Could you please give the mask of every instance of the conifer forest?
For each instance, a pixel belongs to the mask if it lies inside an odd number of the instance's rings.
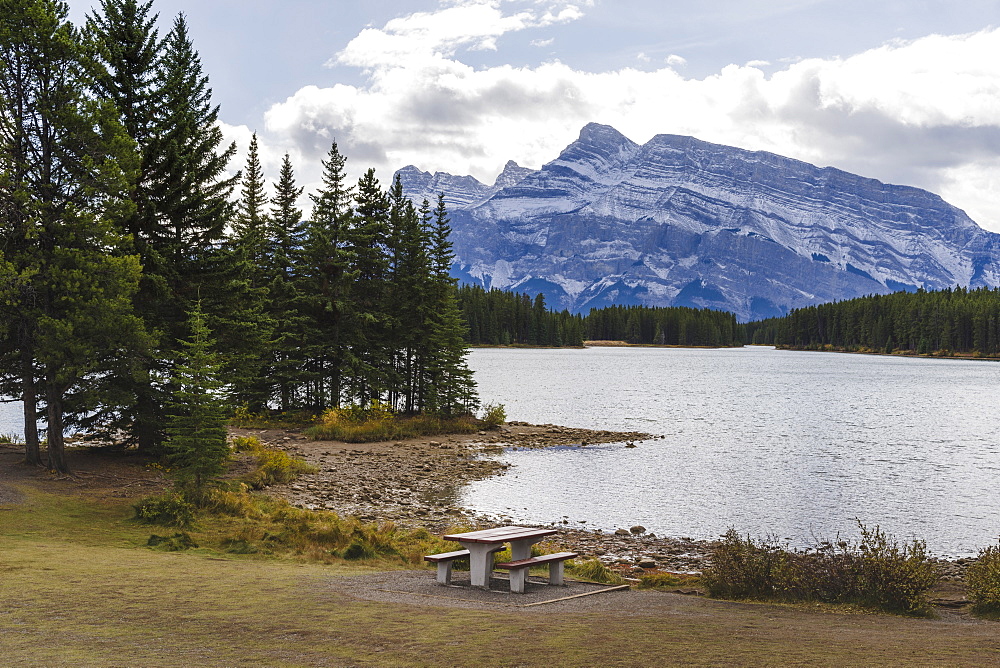
[[[62,435],[71,426],[157,455],[169,442],[184,445],[192,433],[216,433],[226,407],[319,411],[344,404],[381,404],[401,413],[465,414],[477,405],[475,386],[466,362],[465,330],[449,270],[453,259],[448,216],[442,200],[415,206],[403,196],[399,179],[384,188],[371,169],[356,183],[348,183],[345,158],[332,141],[309,214],[296,207],[302,192],[287,154],[269,198],[255,135],[243,170],[234,173],[235,144],[225,144],[209,84],[182,14],[165,36],[158,33],[152,1],[104,0],[79,28],[69,21],[67,4],[52,0],[3,0],[0,5],[0,300],[0,393],[23,402],[27,462],[66,471]],[[40,422],[45,424],[46,463],[41,453]]]
[[[890,353],[903,352],[927,355],[969,354],[990,357],[1000,355],[1000,290],[993,288],[954,288],[934,291],[898,292],[886,295],[875,295],[792,310],[787,316],[746,324],[748,342],[802,349],[833,349]]]

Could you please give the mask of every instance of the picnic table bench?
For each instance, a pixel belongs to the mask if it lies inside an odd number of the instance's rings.
[[[437,581],[442,584],[450,584],[451,580],[453,562],[460,559],[468,558],[471,553],[467,550],[459,550],[451,552],[424,556],[425,561],[437,564]]]
[[[517,593],[524,593],[528,571],[532,567],[544,564],[549,564],[549,586],[562,586],[564,582],[564,561],[578,557],[578,553],[568,552],[549,554],[508,562],[495,564],[496,568],[510,571],[510,583],[511,591]]]
[[[456,560],[468,557],[470,561],[470,578],[472,586],[488,589],[493,567],[493,554],[503,549],[509,542],[512,560],[496,567],[511,571],[511,590],[523,594],[528,567],[546,563],[550,564],[550,584],[563,584],[563,562],[578,555],[574,553],[562,553],[531,558],[530,547],[546,537],[557,533],[556,529],[539,529],[516,526],[505,526],[492,529],[446,535],[443,539],[460,543],[464,549],[453,552],[424,556],[425,561],[438,564],[437,581],[443,584],[450,584],[452,563]]]

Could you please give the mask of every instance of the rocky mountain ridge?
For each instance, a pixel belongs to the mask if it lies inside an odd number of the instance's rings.
[[[456,255],[455,275],[463,281],[546,296],[548,305],[578,311],[614,304],[679,305],[731,310],[744,320],[783,314],[791,308],[902,289],[995,286],[1000,282],[1000,236],[983,230],[963,212],[930,192],[906,186],[890,185],[828,167],[824,168],[765,152],[753,152],[676,135],[659,135],[639,146],[608,125],[590,124],[555,160],[534,171],[510,162],[491,187],[471,177],[424,173],[412,166],[400,170],[406,194],[418,202],[443,192],[451,213]]]

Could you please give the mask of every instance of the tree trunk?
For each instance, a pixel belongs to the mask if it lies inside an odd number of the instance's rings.
[[[279,386],[280,390],[280,403],[281,411],[286,411],[290,410],[291,399],[290,384],[287,380],[282,380]]]
[[[142,454],[157,454],[159,446],[157,424],[157,406],[152,394],[152,389],[149,385],[148,376],[139,383],[136,393],[136,413],[133,427],[138,449]]]
[[[22,394],[24,425],[25,451],[25,462],[29,465],[38,466],[42,464],[37,423],[37,401],[34,377],[33,356],[29,346],[24,345],[21,352],[22,362]]]
[[[70,470],[66,462],[63,435],[63,403],[62,391],[56,383],[53,372],[47,374],[46,390],[48,425],[47,434],[49,469],[64,474],[69,474]]]

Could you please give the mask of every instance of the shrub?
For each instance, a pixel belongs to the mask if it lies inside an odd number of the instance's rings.
[[[777,569],[778,562],[782,559],[783,551],[773,536],[758,543],[748,536],[744,539],[734,529],[730,529],[725,535],[722,542],[713,550],[710,567],[704,570],[702,580],[712,597],[734,599],[757,598],[772,598],[775,593],[775,581],[774,574]]]
[[[674,573],[664,573],[652,573],[639,576],[640,582],[639,587],[645,589],[671,589],[679,587],[689,587],[701,585],[701,580],[700,576],[696,574]]]
[[[250,411],[248,404],[244,403],[236,408],[232,416],[227,422],[232,426],[242,428],[269,429],[274,428],[302,428],[315,422],[315,415],[306,411],[265,411],[258,413]]]
[[[494,429],[499,427],[506,422],[506,417],[505,406],[502,404],[486,404],[483,408],[483,418],[482,416],[483,427],[487,429]]]
[[[876,527],[870,530],[859,522],[862,538],[853,559],[857,590],[856,595],[858,603],[888,611],[910,613],[919,612],[928,606],[926,592],[937,583],[939,576],[938,567],[929,559],[924,541],[915,540],[901,546]]]
[[[193,522],[195,517],[195,506],[191,503],[181,494],[177,492],[169,492],[162,495],[149,497],[140,501],[133,506],[136,519],[146,523],[164,526],[172,526],[182,528],[190,526]]]
[[[234,452],[239,453],[247,452],[252,453],[256,453],[264,447],[257,437],[251,436],[239,436],[232,439],[231,446]]]
[[[154,534],[150,536],[147,542],[147,546],[153,547],[165,551],[180,551],[198,547],[198,545],[187,532],[180,532],[168,537]]]
[[[261,489],[276,484],[290,482],[302,474],[316,472],[316,468],[303,461],[292,458],[285,451],[275,450],[264,450],[257,457],[257,468],[242,479],[253,489]]]
[[[577,578],[599,583],[619,585],[624,583],[624,579],[621,575],[610,569],[597,558],[577,562],[574,560],[567,562],[566,567],[568,572]]]
[[[383,405],[378,404],[363,410],[356,406],[338,409],[329,409],[321,416],[316,425],[304,431],[307,435],[316,440],[335,440],[353,443],[387,441],[420,436],[426,436],[449,433],[473,433],[481,428],[472,416],[450,418],[424,414],[410,417],[395,416]]]
[[[239,482],[237,488],[231,489],[214,488],[207,491],[202,497],[197,506],[213,513],[238,517],[251,518],[261,517],[261,511],[256,499],[248,493],[248,485]]]
[[[344,559],[351,560],[370,559],[378,556],[373,548],[362,540],[355,539],[342,551],[341,555]]]
[[[365,408],[355,404],[347,407],[327,409],[320,417],[317,424],[305,432],[316,439],[330,439],[348,442],[369,442],[387,440],[399,437],[392,413],[385,405],[375,402],[372,406]]]
[[[937,567],[927,554],[924,541],[914,540],[901,546],[877,527],[870,529],[859,522],[861,539],[859,543],[823,542],[810,551],[796,552],[782,548],[774,537],[759,541],[742,537],[731,529],[712,553],[712,565],[703,572],[702,580],[711,595],[719,598],[850,603],[890,612],[919,613],[926,611],[928,604],[926,593],[940,578]]]
[[[981,550],[976,561],[967,570],[966,577],[967,595],[973,603],[973,610],[978,613],[994,616],[1000,614],[1000,545],[994,545]]]
[[[228,544],[237,545],[240,541],[267,552],[274,552],[283,549],[310,559],[328,562],[338,558],[353,560],[364,559],[391,558],[410,564],[422,563],[422,555],[454,549],[442,540],[433,536],[425,529],[401,529],[391,522],[365,523],[355,518],[345,518],[331,512],[302,510],[283,502],[275,505],[263,519],[252,527],[245,527],[231,536]]]
[[[233,448],[238,452],[248,452],[254,456],[256,466],[253,471],[243,476],[242,481],[252,489],[261,489],[274,484],[290,482],[302,474],[315,473],[317,469],[313,466],[301,460],[293,458],[281,450],[266,447],[255,437],[237,437],[233,442]]]
[[[233,415],[229,421],[229,425],[240,428],[251,428],[258,427],[267,417],[261,413],[253,413],[249,408],[249,404],[245,402],[235,408]]]

